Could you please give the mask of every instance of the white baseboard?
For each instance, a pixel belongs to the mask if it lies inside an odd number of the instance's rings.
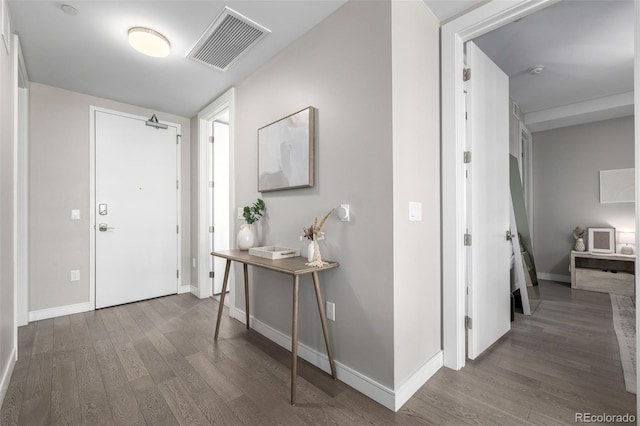
[[[47,319],[89,311],[94,310],[94,306],[88,302],[45,309],[34,311],[29,312],[29,321],[35,321]]]
[[[179,286],[178,290],[178,294],[182,294],[190,292],[192,292],[192,286],[188,284],[187,285],[183,285]]]
[[[565,275],[553,274],[542,272],[537,272],[537,277],[540,279],[552,281],[562,282],[567,283],[571,283],[571,276],[569,275]]]
[[[200,298],[199,288],[197,286],[191,285],[189,286],[190,290],[189,291],[195,296],[199,298]]]
[[[403,384],[397,392],[339,362],[334,360],[337,378],[343,382],[394,412],[399,410],[402,406],[443,364],[442,350],[426,363]],[[252,315],[251,320],[251,328],[287,350],[291,350],[291,337],[256,319]],[[330,374],[330,367],[327,355],[302,343],[298,343],[298,355],[315,366]],[[246,315],[244,311],[236,308],[230,310],[230,316],[246,324]]]
[[[399,388],[395,393],[395,411],[398,411],[423,385],[444,365],[443,352],[442,350],[437,353],[421,367],[408,379]]]
[[[5,365],[3,369],[3,373],[0,380],[0,406],[2,406],[9,384],[15,365],[17,358],[17,349],[18,348],[14,347],[8,360],[7,365]]]

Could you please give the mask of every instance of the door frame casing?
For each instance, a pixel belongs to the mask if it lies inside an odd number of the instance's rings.
[[[636,202],[635,205],[635,216],[636,236],[640,230],[640,199],[640,170],[640,106],[640,80],[638,51],[640,44],[640,5],[638,1],[635,1],[634,55],[634,137],[635,161]],[[636,368],[636,395],[638,392],[638,383],[640,383],[640,369]],[[640,276],[640,264],[636,260],[635,265],[635,277]],[[640,283],[636,277],[635,284],[635,294],[638,295],[640,290]],[[640,330],[640,315],[636,315],[636,330]],[[640,413],[640,398],[636,398],[636,413]],[[640,333],[636,333],[636,348],[640,347]]]
[[[216,116],[220,115],[223,111],[228,110],[229,114],[229,157],[230,165],[229,188],[229,198],[230,218],[234,218],[233,209],[235,202],[235,185],[233,169],[234,157],[235,89],[232,87],[197,114],[197,120],[197,225],[196,229],[197,241],[197,265],[198,288],[195,295],[200,298],[211,297],[213,289],[212,281],[209,277],[209,262],[211,255],[208,244],[209,240],[208,228],[210,224],[209,220],[213,201],[211,192],[209,189],[208,182],[212,167],[209,154],[211,150],[209,140],[211,125]],[[226,299],[232,307],[235,306],[234,285],[233,275],[230,275],[229,295]]]
[[[442,167],[442,225],[445,236],[442,246],[443,342],[444,366],[457,370],[465,366],[465,322],[466,302],[464,272],[464,235],[466,223],[465,210],[465,188],[463,154],[465,143],[465,105],[462,73],[464,68],[464,43],[474,38],[556,3],[561,0],[513,0],[509,1],[492,1],[442,26],[441,31],[441,49]]]
[[[13,34],[14,74],[14,112],[14,226],[14,292],[15,304],[14,309],[16,326],[23,326],[29,323],[29,194],[29,172],[28,168],[29,156],[29,78],[21,48],[19,35]],[[15,339],[17,348],[17,332]]]
[[[526,161],[521,161],[521,171],[525,181],[523,187],[525,194],[525,201],[527,210],[529,230],[532,246],[535,246],[533,227],[533,211],[534,207],[533,200],[533,154],[532,145],[533,141],[532,134],[522,121],[518,120],[518,126],[520,141],[521,153],[521,159],[524,152]],[[523,135],[526,135],[527,142],[526,145],[525,150],[522,150],[522,141]]]
[[[146,121],[149,118],[141,116],[111,109],[89,105],[89,131],[90,135],[89,142],[90,179],[89,186],[90,191],[89,204],[89,233],[90,237],[89,250],[89,303],[90,309],[95,309],[96,303],[95,297],[96,289],[96,240],[95,236],[96,224],[96,181],[95,116],[95,112],[103,112],[118,115],[124,117]],[[178,226],[178,230],[176,239],[177,251],[176,267],[178,271],[178,276],[176,282],[176,293],[181,293],[181,278],[182,280],[181,255],[182,227]],[[181,191],[177,186],[176,191],[176,217],[177,225],[181,225]],[[176,142],[176,179],[179,180],[181,175],[181,153],[180,144]],[[181,140],[181,125],[161,120],[158,122],[176,128],[178,140]]]

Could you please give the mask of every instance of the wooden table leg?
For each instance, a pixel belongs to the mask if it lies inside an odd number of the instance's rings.
[[[292,322],[292,343],[291,382],[291,404],[295,406],[296,394],[297,364],[297,355],[298,333],[298,304],[299,282],[299,276],[294,274],[293,281],[293,299]]]
[[[214,340],[218,340],[218,336],[221,319],[227,287],[231,261],[230,259],[227,259],[225,269],[222,291],[220,298],[217,319],[216,328],[215,333]]]
[[[244,268],[244,281],[245,295],[246,317],[246,327],[248,331],[250,329],[250,325],[249,296],[249,292],[248,269],[248,265],[245,263],[243,264]]]
[[[319,278],[317,272],[313,272],[312,274],[318,307],[325,341],[328,356],[329,360],[332,378],[335,379],[336,377],[336,373],[334,361],[326,322],[326,317],[325,312],[324,305],[319,284]]]

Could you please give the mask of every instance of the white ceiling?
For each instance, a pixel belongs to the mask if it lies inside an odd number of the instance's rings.
[[[473,40],[510,78],[510,94],[525,115],[525,123],[534,131],[633,114],[633,109],[634,51],[634,0],[565,0]],[[531,75],[528,70],[537,65],[544,65],[544,71],[538,75]],[[563,115],[566,120],[559,120]]]
[[[510,94],[524,114],[525,123],[531,131],[538,131],[629,115],[633,114],[634,30],[634,0],[565,0],[473,40],[510,78]],[[452,20],[469,10],[483,5],[487,0],[424,0],[441,22]],[[545,69],[541,75],[531,75],[528,70],[537,65],[544,65]]]
[[[441,23],[443,23],[461,15],[462,13],[474,8],[490,0],[423,0]]]
[[[27,69],[31,81],[188,117],[192,116],[231,86],[247,76],[342,5],[346,0],[246,1],[233,0],[221,1],[184,0],[176,1],[97,1],[83,0],[55,1],[7,0],[15,32],[19,35]],[[185,56],[225,5],[269,29],[271,33],[261,41],[226,72],[189,60]],[[161,59],[144,56],[131,48],[127,41],[127,31],[134,26],[149,27],[165,35],[171,41],[172,49],[169,57]],[[70,4],[79,11],[78,15],[71,16],[63,12],[60,7],[63,3]]]
[[[66,2],[79,10],[78,16],[68,16],[59,7],[65,1],[8,0],[14,28],[20,38],[30,79],[36,82],[188,117],[192,116],[227,89],[247,76],[342,5],[347,0],[264,0],[260,1],[230,0],[226,1],[180,0],[105,1],[71,0]],[[520,107],[532,131],[600,118],[598,111],[605,107],[604,118],[628,114],[632,112],[633,70],[633,0],[566,0],[476,39],[476,43],[510,76],[511,95]],[[186,59],[186,55],[225,4],[271,30],[270,34],[226,72]],[[147,58],[130,48],[126,39],[128,29],[134,26],[146,26],[161,32],[171,40],[172,52],[168,59]],[[468,10],[482,5],[487,0],[424,0],[441,22],[453,19]],[[531,66],[546,65],[543,74],[532,76],[528,72]],[[588,113],[576,118],[576,110]],[[559,114],[569,116],[569,120],[557,118]]]

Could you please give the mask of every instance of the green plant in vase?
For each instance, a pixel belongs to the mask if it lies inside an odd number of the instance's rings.
[[[237,245],[240,250],[247,250],[255,246],[255,235],[253,229],[253,224],[258,221],[263,217],[266,210],[266,205],[262,199],[257,199],[257,201],[251,205],[243,207],[243,217],[246,223],[242,224],[237,236]]]
[[[243,209],[243,217],[247,224],[252,224],[260,220],[264,214],[266,207],[264,201],[261,199],[257,199],[257,201],[250,206],[245,206]]]

